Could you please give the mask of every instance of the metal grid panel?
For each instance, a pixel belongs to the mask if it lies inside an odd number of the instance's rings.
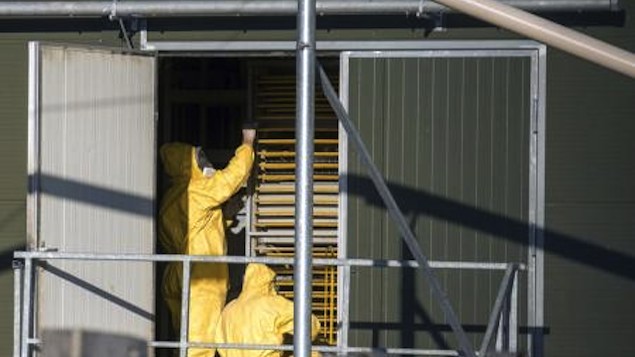
[[[248,241],[252,255],[271,257],[293,257],[295,249],[293,236],[295,220],[295,80],[292,67],[280,65],[253,68],[253,89],[254,116],[259,124],[259,134],[254,192],[251,205],[250,230]],[[327,101],[317,91],[315,107],[316,127],[314,178],[314,240],[313,257],[318,258],[336,258],[338,251],[336,235],[338,224],[338,134],[337,121]],[[322,324],[321,342],[336,344],[337,302],[337,268],[333,266],[316,266],[313,270],[312,310]],[[278,285],[282,296],[293,300],[293,267],[274,267],[278,275]]]
[[[473,53],[470,58],[461,58],[460,52],[449,58],[417,58],[415,53],[402,55],[395,53],[373,58],[377,54],[367,54],[365,59],[349,58],[349,111],[377,164],[383,171],[401,207],[410,219],[422,246],[430,258],[436,260],[526,262],[529,163],[529,108],[530,58],[491,58]],[[366,345],[438,348],[453,347],[442,314],[432,301],[431,294],[411,271],[368,271],[351,268],[351,345]],[[348,256],[393,259],[408,258],[407,249],[396,240],[397,233],[378,198],[368,192],[375,192],[354,152],[350,152],[347,188],[349,196],[348,211]],[[443,271],[438,276],[476,343],[482,335],[501,274],[497,272]],[[426,56],[440,56],[432,51]],[[521,277],[521,286],[527,285]]]

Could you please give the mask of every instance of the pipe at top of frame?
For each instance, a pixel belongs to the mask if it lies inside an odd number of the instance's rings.
[[[152,17],[217,16],[297,15],[297,0],[225,0],[201,1],[73,1],[0,2],[0,17],[103,17],[112,15],[125,16]],[[316,0],[316,14],[321,15],[393,15],[452,11],[452,9],[428,0]],[[619,9],[619,0],[558,0],[546,1],[524,0],[500,0],[504,4],[528,11],[547,12],[570,11],[615,11]]]
[[[631,77],[635,79],[635,54],[553,22],[494,0],[433,0],[456,10],[517,33],[542,42],[569,53]]]
[[[635,55],[629,52],[552,22],[531,14],[522,10],[549,11],[572,10],[590,10],[609,11],[616,10],[619,6],[618,0],[557,0],[547,1],[513,0],[434,0],[438,4],[425,0],[316,0],[317,14],[323,15],[346,14],[381,14],[420,13],[441,11],[440,4],[501,27],[540,41],[597,64],[635,78]],[[145,17],[239,15],[249,16],[290,15],[297,13],[297,3],[293,0],[218,0],[216,1],[145,1],[141,2],[125,1],[108,1],[82,2],[78,1],[56,2],[0,2],[0,17],[19,16],[31,17],[46,16],[94,17],[105,16],[134,16]]]

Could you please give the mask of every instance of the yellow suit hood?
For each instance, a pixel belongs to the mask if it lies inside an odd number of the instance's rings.
[[[244,276],[242,291],[242,295],[246,298],[246,297],[255,295],[260,296],[264,296],[268,295],[272,296],[277,295],[273,285],[276,275],[276,274],[272,269],[265,265],[261,264],[249,264],[246,269]]]
[[[294,311],[293,302],[277,294],[273,286],[276,273],[264,264],[248,264],[244,276],[242,292],[238,297],[227,305],[222,313],[216,333],[216,341],[220,343],[237,343],[279,345],[283,343],[283,335],[293,333],[294,325]],[[272,350],[251,350],[219,349],[220,357],[281,357],[283,352]],[[316,337],[320,329],[320,324],[317,318],[311,315],[312,338]]]
[[[204,176],[196,161],[196,148],[191,145],[183,143],[176,142],[174,143],[168,143],[162,146],[160,150],[160,155],[166,174],[174,181],[188,180],[191,178],[199,178]]]

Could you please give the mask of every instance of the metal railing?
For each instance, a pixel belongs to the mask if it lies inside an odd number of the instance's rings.
[[[33,279],[36,267],[45,262],[53,260],[139,262],[181,262],[183,266],[183,279],[188,284],[183,284],[181,311],[181,327],[179,341],[148,341],[147,347],[158,348],[179,349],[181,357],[186,357],[188,348],[210,348],[293,351],[294,345],[229,344],[192,342],[188,340],[189,298],[189,283],[192,263],[221,263],[238,264],[259,263],[273,265],[294,265],[294,258],[227,256],[155,255],[151,254],[102,254],[29,251],[14,253],[14,321],[14,357],[30,357],[34,347],[42,342],[34,325],[35,297],[37,279]],[[506,352],[513,353],[517,351],[518,331],[518,272],[526,270],[526,265],[513,263],[442,261],[429,261],[430,267],[436,269],[458,269],[500,271],[505,271],[491,312],[486,330],[479,351],[473,351],[477,356],[488,356],[492,352]],[[311,346],[313,351],[342,354],[353,353],[370,353],[439,356],[462,356],[458,350],[440,350],[428,349],[353,347],[345,346]],[[360,259],[314,259],[312,263],[317,266],[333,265],[348,267],[354,266],[380,268],[418,268],[418,262],[412,261]]]

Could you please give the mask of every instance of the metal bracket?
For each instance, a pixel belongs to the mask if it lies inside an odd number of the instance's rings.
[[[427,24],[424,30],[424,36],[427,37],[434,31],[445,31],[446,27],[444,26],[445,22],[445,14],[440,12],[436,13],[425,13],[418,17],[426,19]]]
[[[125,41],[129,49],[134,49],[134,44],[132,41],[132,39],[137,32],[139,32],[140,26],[138,18],[130,17],[122,18],[117,15],[117,6],[118,0],[113,0],[111,11],[108,17],[110,21],[117,21],[119,25],[120,32],[119,33],[119,38]]]
[[[24,264],[23,260],[14,259],[13,261],[12,259],[12,269],[22,269],[24,268]]]

